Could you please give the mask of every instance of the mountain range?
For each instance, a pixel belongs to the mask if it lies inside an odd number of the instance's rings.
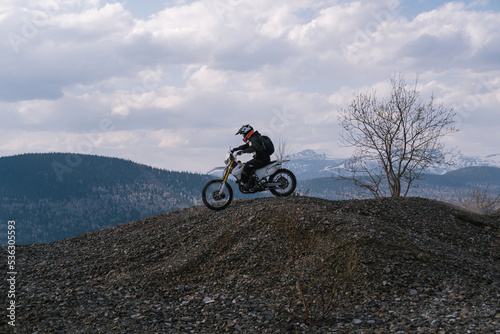
[[[325,177],[329,177],[343,169],[345,164],[349,158],[345,157],[338,157],[332,150],[315,150],[307,149],[289,156],[291,161],[288,164],[289,168],[294,171],[297,178],[302,180]],[[492,154],[484,157],[474,156],[466,156],[459,153],[454,159],[453,165],[441,165],[427,171],[427,174],[437,174],[441,175],[452,171],[468,167],[483,166],[496,167],[500,167],[500,154]]]
[[[151,167],[118,158],[63,153],[27,154],[0,158],[0,246],[7,243],[7,221],[16,220],[16,244],[45,243],[72,237],[88,232],[182,208],[201,205],[201,190],[212,176],[193,173],[170,171]],[[328,152],[306,150],[293,155],[287,165],[297,176],[299,193],[330,199],[346,199],[352,191],[352,186],[335,180],[331,175],[342,166],[346,159],[335,158]],[[488,187],[489,191],[500,193],[500,169],[495,167],[468,167],[441,174],[429,174],[412,191],[411,195],[450,201],[474,187]],[[460,167],[473,163],[493,164],[497,155],[489,158],[463,158]],[[235,191],[236,199],[257,197],[242,195]]]
[[[442,175],[436,174],[427,174],[423,176],[423,179],[416,181],[410,190],[408,196],[417,197],[422,197],[436,199],[454,204],[461,205],[474,199],[474,190],[488,198],[493,198],[500,193],[500,168],[496,167],[479,166],[477,167],[467,167],[457,170],[448,172]],[[351,183],[347,181],[340,181],[333,177],[324,177],[312,179],[302,180],[298,183],[298,189],[300,193],[311,196],[335,200],[342,199],[350,199],[358,197]]]
[[[500,154],[495,154],[482,157],[474,157],[458,154],[454,159],[453,165],[442,165],[427,171],[421,180],[416,181],[408,195],[437,199],[456,204],[459,199],[470,195],[471,190],[478,189],[488,195],[500,194]],[[339,158],[331,151],[325,150],[319,151],[305,150],[290,156],[291,161],[287,163],[287,167],[293,170],[298,180],[300,180],[298,188],[300,192],[312,196],[336,200],[356,197],[353,191],[352,184],[346,181],[340,181],[335,178],[344,168],[344,164],[348,161],[348,158]]]

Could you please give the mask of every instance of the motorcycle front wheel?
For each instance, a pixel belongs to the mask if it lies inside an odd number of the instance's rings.
[[[283,197],[291,195],[295,191],[297,182],[294,174],[290,170],[284,169],[280,169],[274,173],[270,178],[270,183],[279,183],[280,185],[274,188],[271,188],[270,190],[272,194],[279,197]]]
[[[209,181],[205,186],[202,191],[202,199],[204,204],[209,208],[216,211],[225,209],[231,202],[233,198],[233,192],[231,187],[227,182],[223,187],[224,181],[222,180],[218,179]]]

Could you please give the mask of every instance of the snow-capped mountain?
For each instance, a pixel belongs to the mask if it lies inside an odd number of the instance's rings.
[[[287,165],[295,174],[298,179],[308,179],[324,177],[328,177],[343,169],[345,164],[349,157],[336,157],[331,151],[325,150],[317,150],[308,149],[288,156],[291,160]],[[428,172],[431,174],[444,174],[451,171],[467,167],[480,166],[500,167],[500,154],[494,154],[482,157],[476,156],[466,156],[462,154],[458,154],[454,160],[454,164],[450,166],[443,166],[434,168]]]
[[[325,150],[317,151],[309,149],[290,155],[289,157],[291,161],[287,163],[287,168],[290,168],[295,174],[298,179],[310,179],[330,176],[335,173],[336,170],[343,169],[344,164],[349,158],[339,158],[334,156],[330,151]]]
[[[451,171],[461,169],[467,167],[487,166],[492,167],[500,167],[500,154],[494,154],[483,157],[477,156],[467,156],[462,154],[458,154],[454,159],[453,165],[449,166],[442,166],[433,168],[429,170],[429,173],[434,174],[439,174],[441,175]]]

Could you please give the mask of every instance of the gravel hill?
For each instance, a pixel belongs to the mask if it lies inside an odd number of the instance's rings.
[[[305,197],[292,197],[287,199],[271,198],[235,201],[228,209],[215,213],[202,206],[191,207],[48,244],[17,246],[16,251],[17,272],[16,291],[17,315],[15,333],[222,333],[226,332],[259,333],[500,333],[500,218],[496,216],[480,216],[437,201],[419,198],[337,201]],[[345,302],[329,317],[317,324],[303,324],[282,310],[282,300],[270,297],[272,291],[282,289],[283,265],[276,255],[283,240],[277,237],[276,224],[285,210],[313,234],[325,238],[334,235],[357,248],[360,255],[359,271],[363,279],[355,290],[344,298]],[[2,310],[0,332],[13,332]],[[1,298],[1,309],[6,310],[6,298]],[[6,261],[2,261],[0,268],[6,274]],[[2,292],[8,290],[3,279]]]

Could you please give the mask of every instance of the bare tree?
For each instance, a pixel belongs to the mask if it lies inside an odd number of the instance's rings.
[[[280,135],[278,139],[278,143],[275,146],[275,151],[274,153],[277,160],[283,160],[287,158],[290,154],[290,147],[289,147],[287,139],[283,137]]]
[[[417,89],[418,77],[413,87],[407,87],[403,75],[396,74],[391,78],[392,90],[389,97],[384,99],[378,99],[375,92],[369,93],[357,92],[347,109],[341,109],[339,119],[344,130],[341,136],[341,140],[344,145],[356,148],[354,153],[346,167],[349,173],[339,177],[345,180],[350,180],[375,197],[384,197],[388,193],[393,197],[406,196],[414,181],[420,179],[425,170],[437,164],[449,164],[444,151],[444,144],[440,141],[443,136],[456,131],[453,125],[455,113],[451,109],[447,109],[441,104],[435,105],[433,95],[428,102],[423,102]]]

